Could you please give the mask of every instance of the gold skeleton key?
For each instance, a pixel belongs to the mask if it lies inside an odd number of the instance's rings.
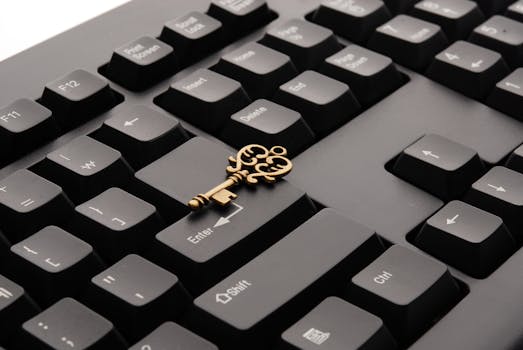
[[[287,151],[284,147],[278,146],[274,146],[269,150],[263,146],[255,144],[251,144],[242,148],[235,157],[228,157],[230,165],[226,167],[226,172],[230,175],[227,180],[210,190],[204,194],[199,194],[189,201],[188,206],[195,211],[200,209],[207,205],[211,200],[222,206],[229,204],[234,199],[239,197],[228,189],[232,187],[238,185],[244,181],[250,185],[258,184],[260,179],[267,183],[273,183],[289,173],[292,169],[292,162],[286,157]]]

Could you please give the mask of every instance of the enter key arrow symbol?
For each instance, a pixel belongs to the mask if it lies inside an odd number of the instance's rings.
[[[241,205],[234,203],[231,204],[237,207],[237,208],[235,211],[226,217],[220,217],[216,223],[213,227],[214,228],[222,226],[227,224],[230,223],[230,219],[236,215],[244,209]]]

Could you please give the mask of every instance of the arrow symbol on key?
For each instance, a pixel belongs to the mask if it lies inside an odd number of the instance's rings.
[[[228,216],[226,217],[220,217],[220,218],[213,227],[216,228],[227,224],[230,223],[230,219],[244,209],[243,207],[235,203],[231,203],[238,208],[235,211]]]
[[[506,189],[504,187],[500,186],[495,186],[490,184],[486,184],[490,187],[494,189],[498,192],[506,192]]]
[[[135,118],[129,121],[125,121],[124,125],[125,127],[134,126],[134,122],[135,123],[141,118],[136,117],[138,118]]]
[[[459,216],[459,214],[456,215],[452,218],[451,219],[447,218],[446,221],[447,225],[451,225],[456,223],[456,221]]]
[[[436,159],[440,159],[440,156],[436,155],[437,154],[432,153],[432,151],[423,150],[422,152],[425,156],[429,156],[434,158]]]
[[[478,61],[471,63],[471,67],[474,68],[480,68],[483,63],[483,60],[478,60]]]

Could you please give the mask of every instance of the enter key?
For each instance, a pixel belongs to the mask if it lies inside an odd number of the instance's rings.
[[[201,212],[189,214],[156,235],[156,239],[148,257],[177,274],[191,292],[198,295],[243,265],[280,239],[315,213],[314,206],[306,194],[287,182],[283,181],[272,186],[259,186],[255,189],[243,187],[237,190],[238,198],[226,207],[212,206]]]

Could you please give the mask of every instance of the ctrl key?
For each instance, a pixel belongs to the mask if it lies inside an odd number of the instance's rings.
[[[126,349],[123,340],[115,330],[112,323],[102,317],[75,300],[70,298],[65,298],[55,304],[35,317],[24,323],[18,338],[14,344],[20,349],[58,349],[62,350],[71,349],[101,349],[110,349],[115,350],[122,349]]]
[[[320,345],[322,350],[365,350],[396,349],[396,343],[382,322],[379,318],[337,297],[329,297],[282,334],[282,350],[316,350]]]
[[[347,291],[348,300],[382,318],[387,326],[398,341],[404,345],[409,344],[424,331],[431,326],[433,321],[444,314],[460,298],[460,290],[458,285],[451,275],[446,266],[435,260],[398,245],[394,245],[368,266],[352,278]]]

